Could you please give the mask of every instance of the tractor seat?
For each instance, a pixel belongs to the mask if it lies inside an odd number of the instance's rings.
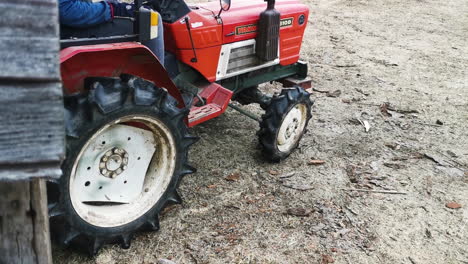
[[[75,28],[62,25],[60,27],[60,38],[63,40],[71,39],[92,38],[98,38],[109,37],[134,35],[134,19],[125,17],[115,17],[112,21],[100,24],[92,27],[82,28]]]

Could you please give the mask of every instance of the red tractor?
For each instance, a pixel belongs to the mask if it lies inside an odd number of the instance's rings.
[[[177,188],[183,176],[196,172],[188,163],[188,149],[198,139],[190,134],[188,128],[221,115],[234,99],[242,104],[258,103],[266,112],[260,119],[234,105],[232,107],[260,122],[259,142],[267,159],[277,162],[285,158],[297,147],[311,117],[311,105],[310,94],[304,90],[311,86],[307,76],[307,64],[299,61],[299,53],[309,14],[308,7],[295,0],[269,0],[267,4],[262,0],[239,1],[231,7],[230,1],[224,0],[188,6],[183,0],[161,0],[151,7],[159,12],[164,23],[164,40],[166,51],[164,66],[149,49],[141,44],[157,35],[158,14],[147,7],[152,5],[150,0],[143,5],[141,0],[135,2],[137,9],[136,18],[116,19],[111,23],[89,29],[62,31],[60,59],[65,101],[67,152],[62,168],[63,174],[60,180],[49,184],[49,211],[53,238],[63,245],[72,245],[88,249],[90,254],[96,254],[104,243],[119,243],[127,249],[134,233],[141,230],[159,230],[158,215],[167,205],[181,203]],[[284,88],[279,94],[269,95],[261,93],[257,88],[259,84],[273,81],[283,83]]]

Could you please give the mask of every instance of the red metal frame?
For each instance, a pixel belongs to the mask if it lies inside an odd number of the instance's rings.
[[[233,92],[227,89],[216,83],[212,83],[202,88],[203,89],[199,96],[204,99],[205,105],[200,107],[192,106],[188,117],[188,121],[189,128],[199,124],[216,117],[224,113],[227,108],[233,94]],[[195,97],[193,104],[194,105],[198,104],[199,99]]]
[[[157,58],[147,47],[135,42],[127,42],[123,43],[107,44],[71,47],[64,49],[60,53],[60,57],[62,81],[65,94],[71,94],[84,90],[84,79],[88,77],[117,77],[124,73],[134,75],[152,81],[156,86],[167,89],[170,94],[179,101],[179,106],[184,108],[184,103],[180,92],[168,75],[166,71]]]

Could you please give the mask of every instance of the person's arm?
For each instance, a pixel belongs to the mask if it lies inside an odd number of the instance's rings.
[[[80,28],[88,27],[103,23],[109,21],[113,18],[112,9],[110,5],[106,2],[100,2],[94,3],[77,0],[60,0],[59,5],[59,11],[60,23],[67,26],[74,27],[82,27]]]
[[[130,4],[120,3],[116,1],[111,3],[105,1],[94,3],[77,0],[60,0],[59,9],[60,23],[67,26],[82,28],[93,26],[112,20],[114,16],[133,17],[134,5]]]

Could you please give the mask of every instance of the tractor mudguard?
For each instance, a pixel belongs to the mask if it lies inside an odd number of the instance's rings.
[[[166,89],[173,97],[177,99],[181,108],[185,106],[183,99],[179,90],[169,76],[167,72],[158,59],[147,47],[135,42],[124,42],[126,43],[104,44],[83,46],[71,47],[61,50],[60,55],[61,72],[64,94],[73,94],[84,90],[84,80],[88,77],[118,77],[123,73],[137,76],[152,82],[158,87]]]

